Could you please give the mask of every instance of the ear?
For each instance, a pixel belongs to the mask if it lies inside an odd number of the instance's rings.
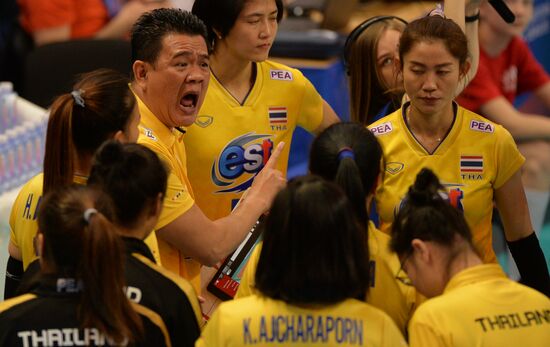
[[[431,251],[428,245],[425,241],[418,239],[413,239],[411,242],[414,251],[413,254],[416,258],[424,262],[425,263],[429,263],[431,260],[432,256]]]
[[[134,76],[134,80],[142,89],[144,88],[146,84],[147,76],[150,66],[149,64],[145,62],[140,60],[136,60],[133,64],[132,67],[132,71]]]
[[[222,33],[217,29],[214,28],[212,29],[216,36],[218,40],[220,40],[224,37],[220,34]]]
[[[164,197],[165,196],[161,193],[159,193],[156,200],[152,205],[150,212],[150,216],[158,218],[160,216],[162,209],[162,205]]]
[[[113,137],[113,139],[121,143],[127,143],[128,141],[128,139],[125,133],[121,130],[118,130]]]
[[[35,245],[34,244],[36,253],[40,259],[41,263],[42,262],[42,258],[44,247],[44,242],[43,233],[41,232],[37,232],[35,240],[34,239]]]
[[[461,68],[460,75],[460,80],[461,80],[466,77],[468,73],[470,70],[472,64],[470,59],[467,59],[464,63]]]

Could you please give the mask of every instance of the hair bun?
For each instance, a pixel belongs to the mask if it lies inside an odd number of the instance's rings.
[[[438,178],[431,170],[427,168],[423,168],[418,174],[416,178],[415,183],[409,188],[408,197],[409,201],[416,205],[426,205],[430,204],[436,200],[441,201],[443,198],[439,192],[444,188],[440,183]]]
[[[109,140],[104,143],[96,152],[95,159],[96,163],[103,165],[111,165],[117,163],[121,161],[123,156],[122,144],[115,140]]]

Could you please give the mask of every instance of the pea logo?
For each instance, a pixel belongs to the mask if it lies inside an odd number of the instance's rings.
[[[229,142],[223,149],[211,168],[211,178],[214,184],[221,188],[217,193],[236,192],[241,192],[250,187],[255,176],[264,166],[267,162],[273,150],[273,142],[270,138],[272,135],[248,133]]]

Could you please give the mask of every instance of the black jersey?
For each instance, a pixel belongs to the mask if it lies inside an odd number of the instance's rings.
[[[162,317],[167,327],[173,346],[194,346],[195,342],[199,336],[202,316],[197,296],[190,282],[171,272],[155,264],[153,255],[145,243],[139,239],[123,237],[126,249],[125,273],[127,285],[127,294],[130,299],[155,311]]]
[[[75,279],[43,277],[36,288],[31,292],[0,303],[0,346],[18,347],[51,346],[108,346],[113,345],[108,338],[94,328],[80,328],[77,313],[80,297],[80,285]],[[145,335],[134,346],[171,346],[170,339],[165,325],[161,317],[150,309],[134,303],[133,307],[142,319]]]

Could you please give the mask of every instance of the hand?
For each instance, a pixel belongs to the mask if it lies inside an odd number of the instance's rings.
[[[247,195],[247,200],[258,200],[254,203],[260,203],[264,207],[262,212],[266,212],[269,209],[276,194],[286,186],[286,180],[283,176],[282,172],[276,169],[279,157],[284,147],[285,143],[281,141],[277,146],[271,155],[268,161],[263,168],[254,179],[253,183]]]
[[[171,1],[167,0],[131,0],[124,4],[115,18],[120,22],[125,24],[129,30],[135,21],[144,13],[159,8],[172,7]]]

